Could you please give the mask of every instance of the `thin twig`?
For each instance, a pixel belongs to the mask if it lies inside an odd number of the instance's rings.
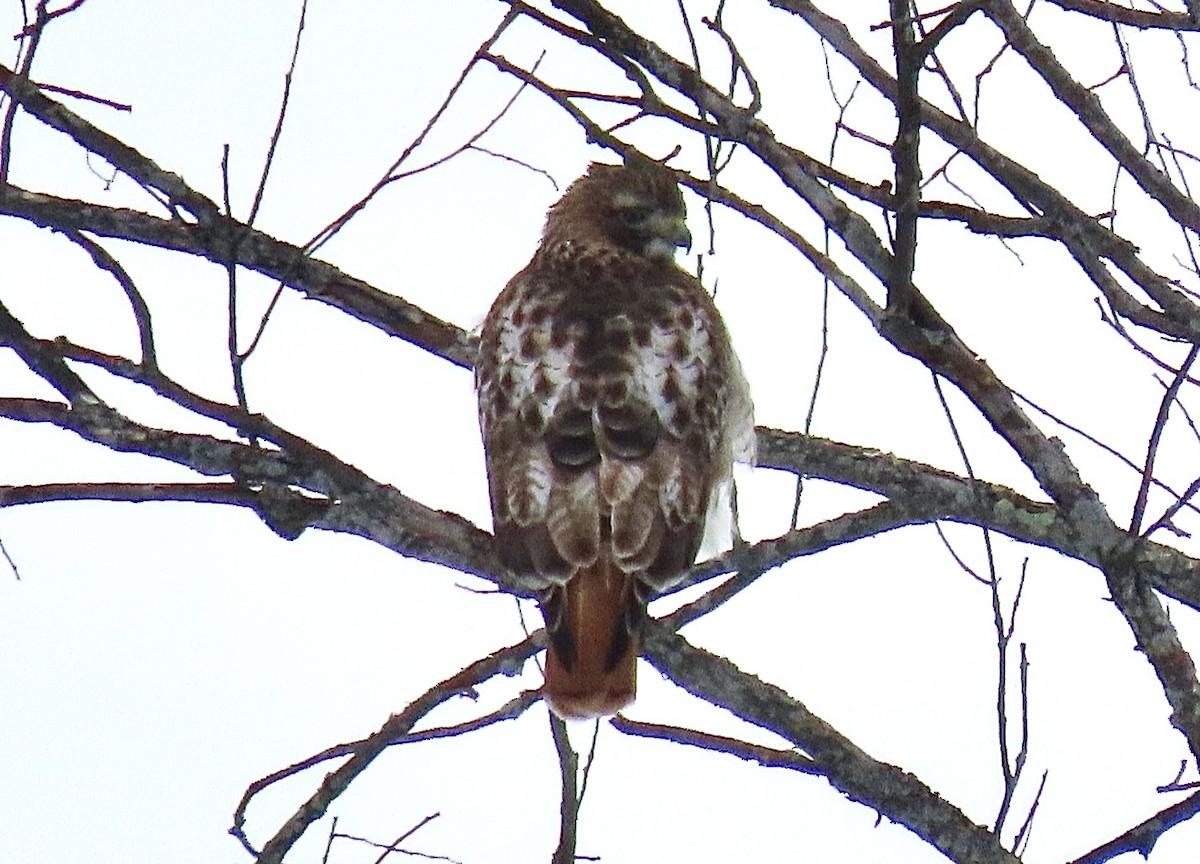
[[[1033,823],[1039,808],[1048,778],[1048,771],[1044,771],[1037,790],[1024,820],[1013,841],[1013,851],[1020,857],[1024,856],[1031,836]]]
[[[8,551],[3,541],[2,537],[0,537],[0,554],[8,565],[11,570],[16,581],[21,581],[20,571],[15,561]]]
[[[284,85],[275,126],[270,139],[262,170],[249,215],[246,220],[246,225],[252,225],[256,219],[263,197],[269,174],[274,161],[277,146],[283,130],[285,119],[290,102],[291,87],[297,64],[306,17],[308,0],[301,0],[301,8],[295,35],[294,44],[288,70],[284,77]],[[226,207],[228,213],[228,203]]]
[[[98,243],[79,231],[67,229],[62,232],[69,240],[82,248],[89,255],[96,266],[108,273],[115,279],[125,293],[130,304],[138,332],[141,352],[141,365],[149,376],[157,373],[158,368],[150,310],[142,295],[129,275],[119,262]]]
[[[35,10],[35,20],[31,24],[26,17],[25,25],[18,36],[21,43],[15,74],[24,78],[28,78],[34,57],[45,28],[50,18],[46,10],[49,0],[38,0]],[[0,130],[0,189],[7,186],[12,153],[12,134],[19,103],[14,94],[9,92],[9,101]],[[25,4],[22,2],[22,11],[25,12]]]
[[[382,189],[399,179],[424,171],[462,152],[481,138],[505,115],[525,87],[520,86],[506,104],[486,125],[452,153],[420,168],[399,173],[400,168],[421,145],[449,108],[477,63],[483,58],[517,16],[516,12],[510,9],[489,37],[484,40],[476,50],[472,58],[464,67],[442,101],[415,137],[403,150],[368,192],[335,219],[323,228],[305,244],[305,249],[310,253],[315,251],[337,234],[353,217],[370,203]]]
[[[384,850],[373,864],[381,864],[391,852],[398,851],[399,844],[408,839],[420,829],[434,820],[440,817],[440,813],[436,812],[426,816],[413,826],[405,831],[383,849]]]
[[[1174,402],[1190,368],[1200,354],[1200,343],[1195,343],[1191,348],[1174,379],[1162,397],[1149,440],[1141,479],[1130,522],[1129,532],[1134,535],[1140,534],[1159,445],[1164,431],[1171,406]]]
[[[565,722],[551,711],[548,715],[551,734],[558,760],[560,771],[560,804],[559,839],[552,856],[552,864],[573,864],[576,857],[576,842],[580,801],[578,790],[578,755],[572,747]]]
[[[456,696],[472,692],[479,685],[496,674],[524,661],[537,649],[528,639],[518,644],[502,649],[471,664],[459,672],[427,691],[398,714],[392,715],[375,734],[364,740],[347,762],[326,776],[318,788],[278,830],[263,847],[257,858],[257,864],[278,864],[311,823],[322,817],[336,798],[341,795],[352,781],[368,767],[380,753],[396,739],[408,733],[415,723],[441,704]]]
[[[245,360],[249,357],[253,347],[244,355],[239,352],[238,343],[238,317],[237,264],[239,238],[235,235],[230,237],[230,254],[225,264],[227,283],[227,355],[231,373],[233,387],[237,403],[244,412],[249,413],[243,370]],[[221,167],[223,198],[226,216],[232,217],[229,172],[230,147],[227,143],[223,148]]]
[[[133,105],[119,102],[75,89],[43,82],[31,82],[43,91],[55,93],[77,99],[102,105],[125,113],[132,112]]]
[[[39,0],[39,10],[38,19],[32,24],[28,24],[15,38],[22,39],[33,35],[50,21],[74,11],[83,5],[88,0],[74,0],[65,6],[53,11],[45,12],[45,8],[48,4],[48,0]]]

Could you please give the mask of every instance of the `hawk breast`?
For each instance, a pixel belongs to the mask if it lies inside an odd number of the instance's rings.
[[[691,277],[671,264],[652,262],[637,267],[619,256],[584,263],[578,256],[569,271],[546,271],[536,260],[510,283],[492,309],[482,335],[478,385],[497,535],[506,565],[559,585],[602,555],[610,556],[619,569],[662,589],[694,561],[712,492],[728,470],[729,450],[720,416],[726,400],[727,337],[711,302]]]

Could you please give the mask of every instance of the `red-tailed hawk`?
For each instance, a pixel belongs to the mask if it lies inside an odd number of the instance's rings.
[[[529,264],[511,280],[493,304],[482,326],[477,385],[495,532],[501,561],[516,573],[535,577],[549,586],[540,599],[549,635],[543,696],[560,717],[579,718],[613,714],[633,701],[640,629],[649,597],[671,586],[695,560],[711,505],[730,473],[731,461],[752,446],[753,427],[747,387],[718,311],[697,278],[674,264],[675,247],[690,246],[682,195],[669,168],[641,158],[624,166],[593,164],[549,211],[541,243]]]

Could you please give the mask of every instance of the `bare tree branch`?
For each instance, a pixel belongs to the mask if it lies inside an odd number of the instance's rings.
[[[812,760],[813,767],[849,799],[877,811],[882,816],[904,826],[956,862],[993,863],[1015,864],[1016,860],[986,828],[973,824],[968,818],[909,773],[873,759],[800,703],[773,685],[741,672],[732,662],[692,646],[684,638],[655,625],[646,635],[645,653],[652,664],[682,688],[794,743]]]
[[[216,204],[190,187],[179,177],[164,170],[136,150],[84,120],[59,103],[48,98],[24,77],[0,64],[0,85],[16,103],[47,125],[69,136],[85,149],[100,156],[133,179],[171,208],[173,215],[176,207],[183,207],[199,224],[208,225],[217,220],[219,212]]]
[[[1200,232],[1200,207],[1177,189],[1163,173],[1148,161],[1118,128],[1105,111],[1095,93],[1074,80],[1049,49],[1039,41],[1009,0],[988,0],[985,6],[986,13],[1003,31],[1009,43],[1045,81],[1058,99],[1068,106],[1094,137],[1145,190],[1150,197],[1162,205],[1176,222]]]
[[[812,759],[794,751],[777,749],[753,744],[728,737],[691,729],[632,720],[618,715],[610,721],[610,725],[624,734],[658,740],[665,740],[698,748],[726,754],[767,767],[780,767],[808,774],[821,774]]]
[[[206,224],[190,224],[177,219],[162,219],[134,210],[108,207],[29,192],[10,186],[0,190],[0,215],[18,216],[40,226],[66,231],[85,231],[95,235],[127,240],[202,257],[224,267],[227,261],[289,284],[307,297],[326,304],[393,335],[417,345],[460,366],[468,367],[473,363],[474,343],[467,333],[395,295],[388,294],[327,264],[307,256],[301,248],[281,241],[220,215]],[[234,233],[237,237],[236,246],[230,239]]]
[[[1196,793],[1191,796],[1166,809],[1137,825],[1115,838],[1072,861],[1071,864],[1101,864],[1128,852],[1138,852],[1144,858],[1148,857],[1159,839],[1172,827],[1185,821],[1200,813],[1200,793]]]
[[[500,650],[472,664],[429,690],[399,713],[391,716],[378,731],[357,746],[352,756],[339,768],[327,775],[316,791],[276,833],[262,848],[257,857],[257,864],[278,864],[311,823],[324,816],[332,802],[345,790],[353,779],[363,772],[386,747],[409,732],[415,724],[435,708],[453,697],[471,693],[473,689],[498,673],[505,673],[518,667],[537,649],[529,639],[518,644]]]
[[[1103,0],[1047,0],[1051,3],[1064,9],[1119,24],[1142,29],[1164,29],[1178,31],[1187,31],[1200,30],[1200,23],[1189,13],[1173,12],[1165,10],[1151,11],[1136,9]]]

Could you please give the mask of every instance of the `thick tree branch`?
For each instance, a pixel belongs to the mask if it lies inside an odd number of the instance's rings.
[[[1149,11],[1137,9],[1104,0],[1049,0],[1047,1],[1066,10],[1079,13],[1114,23],[1141,29],[1161,29],[1177,31],[1191,31],[1200,30],[1200,23],[1187,12]]]
[[[1100,526],[1080,525],[1049,503],[1033,501],[1003,486],[969,478],[875,450],[762,427],[758,435],[758,464],[864,489],[892,498],[924,502],[937,518],[985,527],[1027,543],[1047,547],[1103,570],[1109,558],[1127,547],[1129,536],[1115,526],[1092,533]],[[1200,562],[1167,545],[1142,541],[1133,549],[1133,567],[1158,590],[1200,611]]]
[[[1200,233],[1200,207],[1172,184],[1169,178],[1146,158],[1119,129],[1104,110],[1099,98],[1094,91],[1078,83],[1058,61],[1048,47],[1039,41],[1021,15],[1008,0],[988,0],[984,7],[987,14],[1003,31],[1008,42],[1043,79],[1057,98],[1070,109],[1089,131],[1150,196],[1162,206],[1176,222]]]
[[[140,211],[108,207],[26,191],[12,186],[0,189],[0,214],[20,217],[42,227],[69,232],[85,231],[89,234],[125,240],[202,257],[224,268],[228,261],[285,283],[310,299],[317,300],[465,368],[473,364],[474,342],[464,330],[440,319],[401,298],[382,291],[348,275],[332,265],[307,256],[299,247],[274,239],[264,233],[221,215],[203,225],[155,217]]]
[[[1185,737],[1194,759],[1200,759],[1200,685],[1195,664],[1182,643],[1175,627],[1162,603],[1152,590],[1148,575],[1139,570],[1132,549],[1136,549],[1137,543],[1130,543],[1111,553],[1104,569],[1111,597],[1133,631],[1138,650],[1144,655],[1155,671],[1171,709],[1170,722]]]
[[[31,114],[47,125],[69,136],[85,149],[100,156],[148,190],[159,193],[172,210],[181,206],[200,224],[212,224],[220,214],[214,202],[188,186],[180,177],[164,170],[133,148],[99,129],[57,102],[44,95],[34,84],[0,64],[0,87]]]
[[[889,315],[910,319],[913,312],[913,275],[916,257],[919,204],[921,196],[921,172],[919,158],[919,147],[921,126],[918,87],[924,57],[915,44],[910,0],[889,0],[892,19],[893,46],[897,65],[898,97],[895,104],[897,118],[897,132],[891,150],[895,174],[895,229],[892,270],[887,281],[888,293],[887,311]]]
[[[184,502],[234,505],[254,508],[256,492],[242,484],[232,483],[138,483],[126,482],[82,483],[53,483],[26,485],[0,485],[0,507],[67,501],[102,501],[135,503],[158,502]]]
[[[652,626],[645,637],[645,655],[653,665],[683,689],[793,743],[811,759],[814,768],[845,796],[874,810],[882,816],[904,826],[956,862],[972,864],[1016,864],[1017,860],[988,829],[971,822],[964,814],[907,771],[875,760],[781,689],[739,670],[732,662],[692,646],[683,637],[660,626]]]
[[[1143,858],[1147,858],[1160,838],[1171,828],[1193,817],[1200,812],[1200,793],[1196,793],[1147,819],[1115,838],[1071,862],[1071,864],[1102,864],[1128,852],[1138,852]]]
[[[19,421],[50,423],[113,450],[150,456],[180,464],[206,476],[229,476],[260,491],[250,501],[274,530],[298,527],[294,519],[311,507],[286,490],[293,486],[329,499],[329,505],[308,527],[355,534],[408,557],[439,564],[498,583],[514,593],[530,596],[539,586],[524,585],[508,575],[493,554],[491,537],[460,516],[430,509],[385,484],[379,484],[339,461],[314,464],[294,454],[202,435],[157,429],[137,423],[104,406],[88,404],[73,409],[63,404],[36,399],[0,398],[0,416]],[[265,487],[275,487],[276,495],[261,493]]]

